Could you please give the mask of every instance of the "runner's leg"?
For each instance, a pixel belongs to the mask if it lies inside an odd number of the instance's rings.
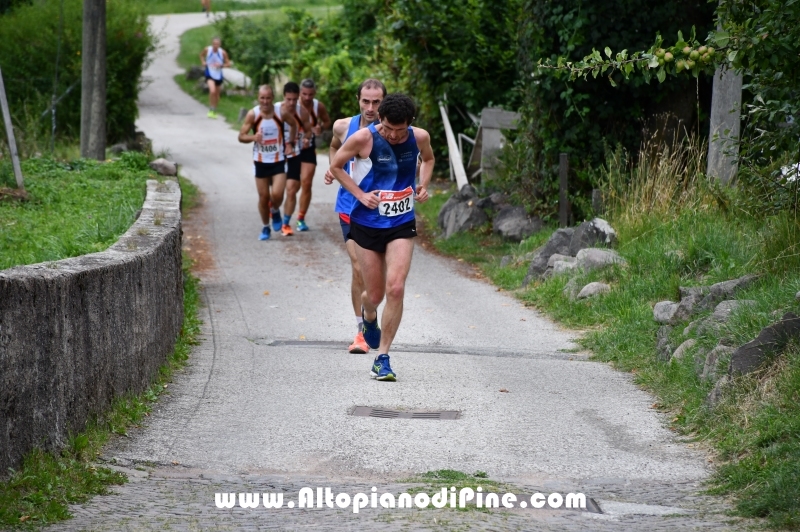
[[[219,87],[213,79],[207,79],[207,85],[209,89],[209,105],[212,111],[216,111],[219,99]]]
[[[259,198],[258,205],[258,209],[264,226],[268,226],[270,221],[270,178],[255,178]]]
[[[386,302],[381,319],[381,340],[379,350],[379,354],[388,354],[392,343],[400,324],[403,311],[403,303],[406,279],[409,272],[413,253],[414,243],[413,238],[401,238],[388,242],[384,257],[386,268],[386,279],[385,290]]]
[[[386,285],[385,272],[385,254],[366,249],[356,245],[356,252],[362,275],[364,288],[361,299],[361,304],[364,309],[364,319],[370,322],[374,322],[377,318],[377,309],[383,299]]]
[[[284,204],[284,215],[289,216],[293,215],[297,202],[297,194],[300,189],[300,181],[293,179],[287,179],[286,184],[286,194]]]
[[[357,319],[361,317],[362,295],[364,291],[364,284],[361,270],[356,253],[357,244],[350,238],[346,243],[346,247],[350,258],[352,271],[351,290],[351,299],[355,314]]]
[[[280,208],[284,200],[284,195],[287,181],[285,172],[272,176],[272,190],[271,199],[272,203],[271,210],[273,224],[276,220],[275,213],[277,213],[278,231],[280,230],[281,219],[280,218]]]
[[[312,184],[317,164],[303,162],[301,166],[301,189],[299,201],[299,206],[298,219],[303,220],[309,208],[312,194]]]

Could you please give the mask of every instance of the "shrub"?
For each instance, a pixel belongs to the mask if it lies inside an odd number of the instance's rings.
[[[0,61],[13,120],[28,137],[41,136],[50,131],[50,115],[40,117],[49,108],[52,99],[59,31],[60,0],[37,0],[30,4],[19,5],[0,17]],[[142,72],[148,55],[154,48],[154,39],[149,29],[146,14],[135,0],[118,0],[107,4],[107,136],[110,143],[132,136],[137,115],[137,100]],[[81,0],[63,0],[64,21],[59,60],[57,95],[61,95],[73,87],[57,106],[57,135],[78,139],[80,130],[81,89],[82,5]]]
[[[250,77],[256,85],[273,83],[274,79],[288,63],[291,44],[285,23],[280,23],[268,16],[252,18],[248,17],[232,17],[230,13],[226,13],[224,17],[217,21],[215,25],[222,41],[231,58],[235,58],[237,67]],[[281,93],[281,88],[276,88],[276,95]]]

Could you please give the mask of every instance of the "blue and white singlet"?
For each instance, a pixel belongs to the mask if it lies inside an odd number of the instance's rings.
[[[346,215],[348,216],[353,207],[353,204],[356,200],[354,196],[343,187],[340,185],[337,195],[335,207],[335,212]],[[344,140],[345,141],[356,132],[359,130],[361,116],[360,114],[351,118],[348,130]],[[353,158],[345,165],[344,169],[348,174],[352,176],[352,168],[354,164],[355,158]]]
[[[419,152],[412,126],[408,126],[408,138],[401,144],[393,145],[384,139],[376,129],[373,123],[367,127],[373,136],[373,146],[368,158],[356,158],[350,175],[356,183],[364,192],[382,191],[381,205],[376,209],[369,209],[355,199],[350,215],[351,221],[361,225],[373,228],[392,228],[414,220],[413,199],[415,188],[417,159]]]
[[[213,46],[209,46],[207,52],[206,61],[205,76],[213,79],[219,81],[223,79],[223,74],[222,67],[212,67],[212,63],[222,65],[224,64],[224,52],[222,48],[218,48],[217,52],[214,53]]]

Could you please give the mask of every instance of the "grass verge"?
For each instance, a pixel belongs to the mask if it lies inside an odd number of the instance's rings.
[[[19,265],[58,260],[104,250],[129,228],[145,197],[145,181],[157,176],[148,166],[148,158],[141,153],[127,152],[118,161],[104,162],[82,159],[66,162],[48,158],[33,158],[22,162],[28,201],[0,200],[0,270]],[[15,187],[9,162],[0,166],[0,187]]]
[[[523,289],[520,285],[528,265],[525,255],[549,236],[549,232],[516,245],[494,241],[485,229],[444,239],[433,240],[438,251],[477,265],[497,285],[513,291],[518,298],[568,326],[588,329],[581,342],[593,351],[595,359],[612,362],[618,369],[634,373],[636,382],[658,396],[654,407],[669,413],[673,428],[706,450],[717,467],[710,491],[734,497],[736,515],[763,518],[771,528],[800,528],[800,406],[800,346],[793,345],[758,372],[732,380],[716,407],[705,401],[715,382],[701,377],[705,354],[721,342],[736,346],[749,342],[764,328],[788,311],[800,313],[800,303],[794,297],[800,289],[800,222],[789,212],[768,216],[746,212],[739,190],[721,190],[705,181],[697,168],[706,168],[701,159],[685,152],[669,155],[663,164],[642,159],[635,170],[609,161],[607,179],[616,197],[607,218],[618,233],[620,253],[629,265],[574,275],[579,287],[596,280],[611,285],[611,293],[573,302],[563,291],[570,278],[565,275],[537,281]],[[738,308],[725,325],[698,333],[696,328],[684,333],[687,322],[676,325],[669,336],[674,347],[691,338],[697,343],[682,360],[668,363],[657,360],[655,347],[658,325],[653,318],[653,305],[660,300],[679,301],[678,286],[704,286],[752,273],[761,274],[759,281],[734,296],[756,303]],[[436,214],[448,195],[443,193],[417,209],[429,231],[436,226]],[[728,358],[723,358],[717,367],[718,374],[726,373]],[[694,161],[696,167],[676,165],[675,161]],[[512,256],[508,264],[500,266],[503,255]],[[693,317],[706,318],[711,310]]]
[[[34,529],[46,524],[70,518],[68,505],[87,501],[92,495],[105,494],[110,486],[126,483],[126,476],[95,463],[102,447],[114,435],[126,434],[128,427],[137,426],[149,415],[153,405],[162,393],[167,393],[167,386],[175,372],[184,365],[200,332],[200,321],[198,311],[200,303],[199,282],[191,273],[189,258],[184,257],[183,267],[184,279],[184,321],[173,352],[159,370],[150,387],[141,394],[116,398],[107,413],[89,422],[84,431],[70,438],[68,446],[58,454],[34,450],[28,454],[19,470],[12,471],[8,479],[0,483],[0,526],[11,528]],[[183,210],[188,211],[196,204],[197,190],[189,181],[181,180],[184,197]]]
[[[197,0],[144,0],[145,11],[151,15],[178,13],[198,13],[202,12],[201,2]],[[259,10],[281,7],[287,5],[286,0],[212,0],[212,14],[218,14],[226,11]],[[304,0],[303,5],[309,6],[320,7],[335,5],[337,2],[330,0]]]

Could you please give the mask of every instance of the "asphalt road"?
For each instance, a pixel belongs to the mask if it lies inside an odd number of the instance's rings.
[[[321,154],[308,221],[310,232],[258,242],[260,228],[250,146],[239,144],[236,131],[223,121],[206,119],[204,106],[182,92],[174,82],[178,35],[206,21],[200,14],[154,17],[154,27],[163,31],[161,51],[144,75],[149,83],[141,94],[138,126],[153,140],[155,150],[165,149],[205,195],[207,252],[213,256],[213,267],[202,272],[204,339],[145,426],[110,447],[105,456],[129,467],[140,466],[190,475],[310,477],[390,484],[430,470],[486,471],[491,478],[523,485],[596,487],[591,495],[621,515],[638,514],[619,503],[661,505],[671,493],[693,494],[709,473],[704,455],[677,441],[662,415],[649,408],[655,399],[632,383],[631,376],[572,352],[576,336],[482,280],[466,274],[462,266],[417,247],[407,285],[404,316],[391,360],[399,381],[391,383],[373,381],[368,374],[372,355],[349,355],[345,349],[356,329],[349,300],[349,265],[333,206],[336,189],[321,182],[328,158]],[[348,415],[355,406],[461,411],[461,419],[449,421],[373,419]],[[623,497],[607,486],[627,486]]]

